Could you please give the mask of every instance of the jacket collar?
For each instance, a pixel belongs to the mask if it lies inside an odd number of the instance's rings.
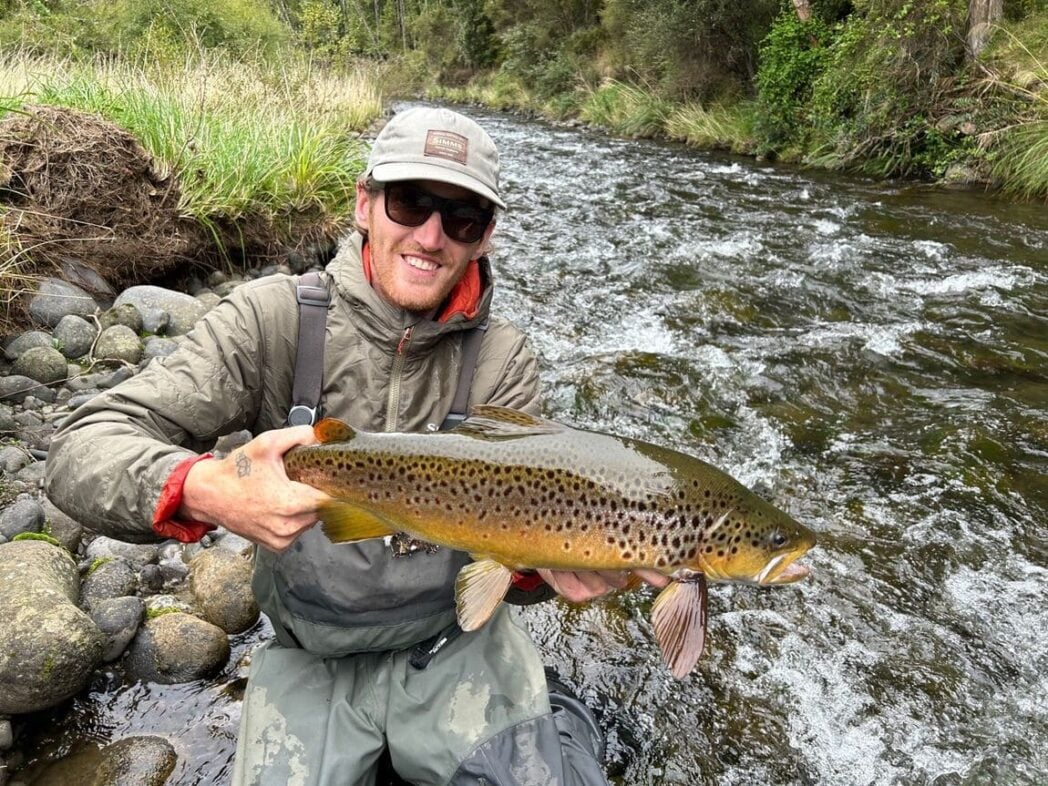
[[[375,291],[370,282],[370,270],[366,267],[363,237],[356,231],[340,243],[339,251],[326,269],[336,286],[337,294],[350,305],[356,328],[373,343],[395,350],[408,326],[413,328],[409,354],[424,350],[448,334],[474,327],[488,318],[493,292],[493,285],[489,261],[484,257],[471,264],[465,276],[434,319],[403,310],[388,303]]]

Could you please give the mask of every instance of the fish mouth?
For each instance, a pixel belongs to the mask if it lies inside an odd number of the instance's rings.
[[[792,583],[802,580],[810,575],[810,568],[805,565],[799,565],[794,562],[804,552],[792,552],[774,557],[757,575],[754,580],[759,586],[774,586]]]

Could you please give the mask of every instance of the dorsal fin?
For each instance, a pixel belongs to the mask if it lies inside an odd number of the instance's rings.
[[[355,435],[354,429],[342,421],[335,418],[324,418],[314,425],[314,434],[321,443],[344,442],[352,439]]]
[[[563,431],[566,427],[561,424],[518,410],[506,407],[491,405],[478,405],[471,408],[469,417],[449,433],[472,436],[482,439],[510,439],[542,434],[551,434]]]

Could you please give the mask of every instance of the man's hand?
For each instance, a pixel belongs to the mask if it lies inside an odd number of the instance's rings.
[[[612,591],[625,588],[629,584],[631,573],[643,581],[655,587],[662,587],[669,583],[669,577],[651,569],[638,569],[631,571],[555,571],[544,569],[538,569],[539,575],[560,595],[572,602],[583,602],[602,596]]]
[[[223,459],[200,461],[191,467],[183,487],[183,497],[178,517],[216,524],[270,550],[281,551],[289,547],[298,536],[317,521],[316,508],[330,496],[309,486],[288,479],[283,464],[283,455],[294,446],[316,444],[312,426],[300,426],[264,432]]]

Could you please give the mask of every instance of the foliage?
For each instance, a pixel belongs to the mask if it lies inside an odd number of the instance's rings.
[[[929,0],[920,4],[906,0],[855,0],[852,12],[832,27],[818,15],[806,24],[787,10],[776,22],[762,47],[758,87],[760,113],[759,128],[766,149],[779,152],[807,151],[807,161],[823,166],[859,167],[875,175],[940,176],[953,161],[972,155],[975,142],[956,131],[964,121],[965,101],[964,37],[968,0]]]
[[[220,4],[205,0],[50,0],[19,3],[16,10],[0,18],[0,48],[74,56],[118,52],[162,52],[170,55],[188,48],[221,49],[240,57],[250,53],[272,53],[287,36],[287,30],[272,13],[266,0],[228,0]]]
[[[606,128],[621,135],[638,138],[658,136],[664,132],[670,108],[669,103],[651,91],[618,81],[610,81],[589,94],[581,104],[580,115],[583,120]]]
[[[828,54],[829,30],[817,16],[807,23],[802,23],[791,9],[780,15],[762,44],[760,51],[760,69],[757,75],[757,96],[759,112],[758,127],[766,146],[776,147],[797,139],[807,126],[807,111],[815,81],[822,72]]]
[[[812,4],[814,19],[802,24],[789,0],[263,0],[0,0],[0,47],[74,57],[117,52],[176,67],[194,53],[219,49],[242,61],[288,59],[288,44],[322,67],[353,74],[363,61],[388,95],[479,101],[498,107],[526,108],[563,118],[574,114],[631,137],[665,133],[689,142],[790,157],[821,166],[856,168],[883,175],[939,176],[954,161],[990,162],[1007,179],[1038,168],[1009,138],[1029,144],[1041,121],[1037,103],[1016,93],[1041,84],[1037,63],[1001,44],[999,35],[991,43],[992,57],[976,64],[965,59],[968,0],[821,0]],[[1045,0],[1004,0],[1005,19],[1034,53],[1048,36]],[[251,129],[239,128],[231,136],[251,139]],[[1020,169],[1006,167],[1004,160],[1027,161]],[[271,182],[270,170],[250,173]]]
[[[608,43],[605,52],[607,59],[615,65],[613,75],[619,78],[634,77],[639,83],[652,85],[670,99],[707,98],[738,92],[748,84],[756,72],[758,44],[767,31],[779,7],[779,0],[754,0],[744,3],[725,0],[606,0],[602,17]]]
[[[1048,10],[1030,17],[1021,24],[1011,24],[999,28],[984,55],[988,75],[982,84],[1008,108],[997,117],[997,127],[983,134],[980,141],[987,150],[992,172],[1005,185],[1005,189],[1027,198],[1048,198]]]
[[[24,532],[15,536],[11,541],[24,541],[29,540],[45,542],[51,545],[61,547],[61,543],[50,535],[40,532]]]
[[[738,153],[754,153],[757,147],[756,122],[756,108],[754,104],[740,103],[729,105],[716,104],[706,107],[696,103],[689,103],[673,108],[666,121],[666,134],[670,137],[698,147],[709,149],[723,149]]]

